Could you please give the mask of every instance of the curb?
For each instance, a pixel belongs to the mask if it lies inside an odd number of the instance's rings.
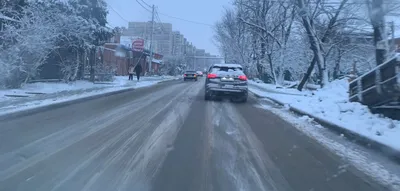
[[[305,115],[309,117],[314,119],[314,121],[327,128],[337,133],[345,135],[345,137],[351,140],[355,143],[363,146],[367,148],[372,149],[381,153],[398,163],[400,163],[400,150],[395,149],[389,146],[371,139],[365,136],[359,134],[355,132],[340,126],[336,124],[321,118],[313,115],[307,112],[297,108],[295,108],[289,105],[289,106],[289,110],[299,115]],[[266,98],[282,106],[288,105],[280,101],[275,99],[268,96],[262,96],[252,92],[257,98]]]
[[[7,120],[30,115],[35,113],[42,112],[47,110],[60,108],[69,105],[84,102],[89,100],[96,99],[109,96],[123,93],[131,91],[138,89],[151,87],[158,84],[173,81],[178,79],[173,79],[169,80],[161,81],[151,86],[147,86],[136,88],[128,88],[120,90],[112,91],[104,93],[100,93],[98,94],[80,98],[64,101],[58,103],[54,103],[46,105],[36,107],[27,109],[26,110],[16,111],[4,114],[0,114],[0,121],[8,119]]]

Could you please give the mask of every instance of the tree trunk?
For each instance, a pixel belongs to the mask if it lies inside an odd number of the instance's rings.
[[[81,51],[80,58],[80,64],[81,62],[79,69],[77,79],[81,80],[82,79],[84,78],[85,61],[86,59],[86,51],[87,50],[83,49],[78,50]]]
[[[383,63],[384,63],[386,54],[387,54],[387,50],[383,47],[378,47],[377,45],[380,41],[384,40],[383,35],[385,31],[385,26],[383,8],[383,0],[373,0],[372,2],[372,6],[371,21],[373,26],[374,34],[374,41],[376,48],[376,64],[379,65]]]
[[[311,46],[311,48],[316,58],[316,62],[320,67],[321,65],[321,71],[320,71],[322,75],[321,78],[321,85],[322,87],[326,85],[329,81],[326,67],[324,63],[323,50],[321,46],[321,43],[317,36],[314,26],[311,23],[312,20],[304,9],[305,9],[304,1],[302,0],[298,0],[299,8],[303,10],[301,13],[302,17],[303,25],[306,30]]]
[[[270,54],[268,54],[269,63],[272,76],[273,80],[274,78],[274,82],[276,85],[278,81],[276,75],[273,65],[272,60],[272,55]]]
[[[306,72],[297,88],[299,91],[303,91],[302,90],[309,78],[313,70],[316,63],[316,59],[317,59],[316,55],[314,53],[313,59]]]
[[[95,81],[95,70],[94,66],[95,68],[96,54],[96,48],[91,48],[90,51],[89,61],[90,69],[90,81],[93,82]]]
[[[381,47],[376,46],[376,60],[376,64],[379,65],[385,62],[385,57],[387,53],[386,49],[385,49]],[[373,28],[374,32],[374,36],[375,46],[379,41],[383,40],[381,31],[379,26],[374,26]]]
[[[71,80],[74,81],[76,80],[78,75],[80,66],[81,64],[80,65],[80,60],[79,49],[76,49],[76,63],[74,69],[74,73]]]

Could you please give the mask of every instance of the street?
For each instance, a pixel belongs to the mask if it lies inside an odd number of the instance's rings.
[[[184,82],[179,80],[166,82],[153,86],[34,114],[6,120],[0,122],[0,191],[70,191],[87,190],[100,191],[129,190],[152,191],[261,191],[265,190],[290,191],[375,191],[388,189],[351,166],[347,165],[341,158],[300,132],[290,124],[269,111],[256,107],[258,100],[250,94],[248,103],[232,103],[228,101],[204,101],[204,81]],[[346,170],[340,170],[344,165]]]

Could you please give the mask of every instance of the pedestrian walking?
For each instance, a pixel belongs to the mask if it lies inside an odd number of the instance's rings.
[[[139,81],[141,72],[142,72],[142,68],[141,64],[137,64],[135,68],[136,75],[137,79],[137,81]]]
[[[134,70],[135,70],[133,66],[130,66],[128,70],[129,78],[129,80],[133,80]]]

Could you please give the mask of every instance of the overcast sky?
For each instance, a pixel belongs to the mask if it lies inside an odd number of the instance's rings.
[[[188,22],[163,15],[163,14],[188,20],[213,25],[219,20],[225,7],[229,7],[231,0],[152,0],[143,0],[151,5],[153,4],[157,6],[160,13],[160,18],[162,22],[172,23],[173,26],[173,30],[179,30],[183,35],[199,49],[206,49],[208,53],[219,55],[218,48],[212,43],[213,33],[213,28],[210,26]],[[127,21],[147,21],[151,20],[151,13],[142,8],[135,0],[105,0],[109,5],[109,12],[108,19],[109,23],[112,27],[119,26],[123,26],[127,27]]]

